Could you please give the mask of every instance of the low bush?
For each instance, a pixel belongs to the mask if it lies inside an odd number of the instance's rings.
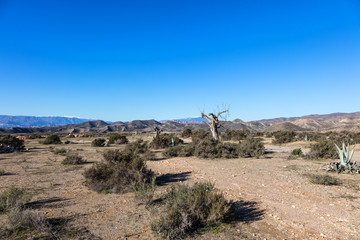
[[[169,134],[163,133],[165,134],[159,134],[153,138],[152,142],[150,143],[150,147],[156,149],[162,148],[166,148],[174,145],[175,146],[179,145],[184,143],[183,140],[177,137],[173,134]]]
[[[54,150],[54,154],[61,155],[66,155],[67,151],[65,148],[57,148],[55,149]]]
[[[273,141],[274,144],[280,144],[292,142],[296,141],[295,136],[296,138],[296,133],[293,131],[279,131],[274,133],[274,137],[275,139]]]
[[[212,138],[211,135],[212,134],[208,131],[202,130],[195,130],[197,131],[193,131],[191,136],[192,140],[193,145],[194,144],[197,144],[202,141],[206,139],[208,139]]]
[[[311,183],[316,184],[325,185],[329,186],[330,185],[340,185],[341,183],[341,181],[337,178],[333,177],[329,175],[323,175],[311,174],[313,175],[308,175],[309,178]]]
[[[127,192],[132,190],[134,182],[142,180],[141,181],[146,183],[150,183],[154,175],[152,171],[147,169],[144,161],[136,152],[132,152],[128,150],[122,152],[118,150],[108,150],[103,153],[103,156],[105,161],[97,164],[85,171],[84,175],[86,180],[86,184],[89,188],[94,190],[98,192],[108,191],[112,192],[121,193]]]
[[[129,142],[126,136],[122,134],[116,133],[111,133],[110,135],[108,144],[127,144]]]
[[[34,134],[30,134],[28,137],[28,139],[39,139],[43,137],[39,134],[33,133]]]
[[[238,156],[243,157],[254,157],[258,158],[263,155],[264,155],[265,151],[265,149],[264,144],[263,144],[261,139],[257,138],[248,138],[240,142],[237,152]]]
[[[4,145],[9,146],[14,149],[19,151],[24,150],[25,146],[24,145],[24,141],[19,139],[14,136],[10,135],[0,135],[0,145]]]
[[[104,147],[105,145],[106,140],[103,138],[97,138],[93,140],[91,144],[92,147]]]
[[[249,134],[251,134],[249,130],[226,130],[225,132],[221,134],[222,141],[223,140],[230,140],[239,141],[245,139],[251,135]]]
[[[149,147],[148,142],[141,139],[136,140],[136,141],[131,143],[126,146],[125,151],[129,151],[134,153],[135,154],[145,154],[149,149]]]
[[[52,134],[48,136],[47,136],[43,142],[42,140],[42,143],[47,145],[50,144],[62,144],[62,143],[59,136],[56,134]]]
[[[311,147],[310,151],[306,156],[306,158],[312,159],[321,158],[325,158],[336,159],[338,156],[336,149],[336,148],[333,142],[328,140],[322,140],[317,143],[311,145]]]
[[[198,143],[195,148],[194,155],[201,158],[220,158],[221,156],[221,143],[211,138],[208,138]]]
[[[188,128],[187,128],[183,130],[181,134],[181,137],[186,138],[188,138],[192,136],[192,130]]]
[[[161,218],[151,223],[151,229],[158,237],[168,239],[183,239],[188,235],[199,229],[209,227],[215,224],[221,223],[229,212],[230,208],[230,203],[224,198],[222,194],[215,193],[213,190],[214,185],[209,183],[196,183],[192,186],[184,185],[172,186],[170,190],[164,198],[163,215]]]
[[[4,191],[0,196],[0,213],[8,212],[10,209],[18,207],[22,207],[26,202],[30,201],[32,196],[24,189],[11,186],[11,187]]]
[[[87,161],[83,160],[83,159],[80,155],[76,154],[74,154],[67,156],[62,162],[62,164],[67,165],[78,165],[83,164]]]
[[[9,230],[14,233],[19,232],[29,231],[36,230],[40,232],[49,232],[50,229],[47,222],[46,221],[39,213],[34,213],[29,210],[25,209],[25,210],[18,207],[11,209],[8,214],[8,221],[10,229]]]
[[[163,156],[167,158],[176,157],[189,157],[194,155],[195,148],[196,147],[191,144],[187,144],[189,145],[183,145],[170,147],[165,149],[163,152]]]
[[[301,148],[296,148],[298,149],[293,149],[291,153],[291,155],[296,156],[301,156],[303,153]]]

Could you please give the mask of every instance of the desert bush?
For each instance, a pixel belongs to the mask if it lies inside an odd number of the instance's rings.
[[[116,133],[111,133],[109,138],[109,142],[107,143],[112,144],[127,144],[129,142],[126,136],[122,134]]]
[[[183,140],[177,137],[173,134],[169,134],[163,133],[165,134],[159,134],[153,138],[152,142],[150,143],[150,147],[156,149],[162,148],[166,148],[172,146],[173,144],[176,145],[182,144],[184,143]]]
[[[251,132],[248,130],[226,130],[225,132],[221,134],[222,141],[223,140],[230,140],[239,141],[244,139],[250,136]]]
[[[163,215],[160,219],[152,222],[151,227],[152,231],[160,238],[173,239],[184,239],[189,234],[201,228],[208,227],[215,224],[221,223],[230,210],[230,203],[226,201],[222,194],[214,193],[213,189],[214,185],[209,183],[196,183],[192,186],[183,185],[173,186],[164,198]]]
[[[192,130],[188,128],[187,128],[183,130],[181,134],[181,137],[186,138],[188,138],[192,136]]]
[[[263,155],[264,155],[265,151],[265,149],[264,145],[261,140],[262,139],[256,138],[248,138],[242,141],[241,141],[237,149],[237,152],[238,156],[243,157],[254,157],[258,158]]]
[[[105,161],[97,164],[85,171],[84,175],[86,180],[86,184],[89,188],[94,190],[98,192],[108,191],[112,192],[121,193],[131,191],[133,186],[134,182],[139,181],[139,175],[142,182],[150,183],[152,178],[154,175],[152,171],[147,169],[144,160],[135,152],[127,151],[121,152],[118,150],[108,150],[103,153],[103,156]]]
[[[62,143],[59,136],[56,134],[52,134],[48,136],[47,136],[43,142],[42,140],[42,143],[47,145],[50,144],[60,144]]]
[[[301,132],[297,134],[297,140],[302,141],[304,141],[306,139],[308,141],[316,141],[325,140],[326,138],[327,137],[323,134],[319,132]]]
[[[132,188],[136,200],[142,203],[147,207],[152,203],[153,198],[156,187],[156,178],[154,175],[149,183],[147,179],[142,177],[142,176],[139,171],[138,173],[137,171],[136,181],[135,179],[132,183]]]
[[[93,140],[91,144],[92,147],[104,147],[105,145],[106,140],[103,138],[97,138]]]
[[[311,174],[312,175],[308,175],[310,182],[314,184],[327,185],[327,186],[332,185],[340,185],[341,183],[341,181],[337,178],[333,177],[329,175],[325,175]]]
[[[336,159],[338,155],[337,154],[335,146],[333,142],[328,140],[322,140],[317,143],[311,145],[311,147],[310,151],[306,156],[306,158],[312,159],[319,158],[325,158]]]
[[[192,142],[193,144],[197,144],[202,141],[208,138],[212,138],[211,135],[212,134],[208,131],[202,130],[195,130],[197,131],[193,131],[192,134],[191,139],[192,137]]]
[[[220,158],[221,156],[221,143],[211,138],[208,138],[198,143],[195,148],[194,155],[201,158]]]
[[[62,164],[67,165],[78,165],[83,164],[87,161],[83,160],[83,159],[80,155],[76,154],[74,154],[67,156],[62,162]]]
[[[139,139],[127,145],[125,149],[126,151],[130,151],[134,153],[135,154],[142,154],[146,153],[149,149],[148,142],[141,139]]]
[[[1,144],[3,145],[10,146],[10,147],[15,149],[19,151],[23,150],[25,148],[24,143],[24,141],[19,139],[14,136],[10,135],[0,135],[0,146]]]
[[[20,208],[19,207],[15,207],[10,210],[8,214],[8,221],[10,229],[10,231],[14,232],[18,232],[26,230],[37,230],[41,232],[47,232],[49,231],[49,227],[45,219],[38,213],[34,213],[29,210]]]
[[[291,153],[291,155],[296,156],[301,156],[303,153],[301,148],[296,148],[298,149],[293,149]]]
[[[238,156],[237,150],[238,144],[228,143],[223,143],[219,145],[219,149],[220,155],[222,158],[237,158]]]
[[[22,207],[26,202],[30,201],[30,200],[32,196],[24,189],[11,186],[11,187],[4,191],[0,196],[0,213],[3,213],[8,211],[12,208],[18,207]]]
[[[293,142],[295,141],[296,133],[293,131],[278,131],[274,133],[274,137],[275,139],[273,141],[274,144],[281,144],[286,143]]]
[[[66,155],[67,151],[65,148],[57,148],[55,149],[54,150],[54,154],[61,155]]]
[[[43,137],[39,134],[33,133],[34,134],[30,134],[28,137],[28,139],[39,139]]]
[[[195,148],[196,147],[191,144],[186,144],[188,145],[183,145],[170,147],[166,148],[163,152],[163,156],[168,158],[175,157],[189,157],[194,155]]]

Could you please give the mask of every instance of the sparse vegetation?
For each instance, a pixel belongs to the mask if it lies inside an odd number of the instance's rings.
[[[0,196],[0,213],[8,212],[11,208],[21,207],[27,202],[31,199],[32,195],[28,193],[25,189],[12,186],[11,187],[4,191]]]
[[[311,147],[310,151],[306,156],[307,158],[312,159],[321,158],[325,158],[336,159],[338,155],[337,155],[335,146],[333,142],[328,140],[322,140],[317,143],[311,145]]]
[[[42,143],[47,145],[52,144],[62,144],[62,143],[59,136],[56,134],[52,134],[48,136],[47,136],[43,142],[42,140]]]
[[[295,141],[296,133],[293,131],[278,131],[273,134],[274,138],[273,143],[276,144],[280,144],[293,142]]]
[[[226,201],[222,194],[216,193],[213,191],[214,185],[209,183],[196,183],[192,186],[184,185],[172,186],[170,190],[164,198],[163,214],[160,219],[152,222],[151,227],[152,230],[158,237],[166,239],[182,239],[201,228],[208,227],[212,225],[221,223],[230,210],[230,203]]]
[[[64,155],[62,156],[66,155],[67,151],[65,148],[57,148],[55,149],[54,150],[54,154],[59,155]]]
[[[172,146],[176,146],[184,143],[183,140],[177,137],[173,134],[169,134],[163,133],[165,134],[158,134],[155,136],[150,144],[150,147],[155,149],[166,148]]]
[[[85,171],[84,175],[86,180],[86,185],[90,188],[98,192],[108,191],[112,192],[121,193],[131,191],[133,185],[135,181],[140,181],[150,183],[154,175],[152,171],[147,169],[143,159],[135,152],[127,151],[120,152],[119,150],[106,150],[103,155],[105,162],[98,163],[89,169]]]
[[[181,134],[181,137],[186,138],[188,138],[192,136],[192,130],[188,128],[187,128],[183,130]]]
[[[111,133],[110,135],[108,144],[127,144],[129,142],[126,136],[122,134],[116,133]]]
[[[96,147],[104,147],[105,145],[106,140],[103,138],[97,138],[93,140],[91,144],[91,146]]]
[[[83,164],[87,161],[83,161],[85,160],[79,155],[77,154],[73,154],[68,156],[62,161],[62,164],[67,165],[78,165]]]
[[[324,185],[328,186],[335,185],[340,185],[341,183],[341,181],[337,178],[333,177],[329,175],[309,174],[311,175],[306,175],[308,176],[311,183],[316,184]]]

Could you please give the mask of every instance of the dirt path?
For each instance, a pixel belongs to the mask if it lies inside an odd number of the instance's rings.
[[[208,181],[215,182],[217,188],[224,192],[227,198],[237,201],[241,200],[257,202],[258,211],[264,210],[260,221],[253,221],[249,224],[261,237],[271,239],[359,239],[360,225],[360,196],[359,191],[347,186],[326,186],[310,184],[307,178],[302,175],[306,173],[316,173],[321,165],[320,161],[292,160],[286,160],[282,158],[262,159],[245,159],[203,160],[195,158],[174,158],[166,160],[147,162],[150,168],[159,173],[188,174],[188,182],[201,181]],[[359,175],[340,175],[345,180],[359,180]],[[324,174],[320,169],[319,173]]]

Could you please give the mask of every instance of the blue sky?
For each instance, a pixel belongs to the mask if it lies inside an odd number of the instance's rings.
[[[297,1],[269,1],[245,0],[231,1],[191,0],[137,1],[98,1],[82,0],[36,1],[0,0],[0,89],[1,114],[14,115],[65,115],[116,121],[126,121],[138,119],[155,119],[159,120],[198,116],[202,110],[209,112],[224,104],[230,106],[230,119],[240,118],[245,121],[276,117],[360,111],[360,1],[351,0]]]

